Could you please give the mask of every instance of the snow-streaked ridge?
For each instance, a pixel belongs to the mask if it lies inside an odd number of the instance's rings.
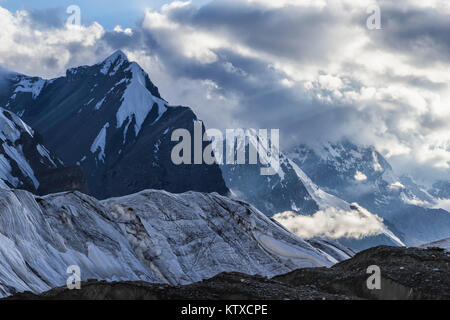
[[[153,96],[146,86],[146,79],[147,75],[144,70],[141,69],[137,63],[132,62],[128,68],[124,71],[131,71],[132,76],[122,97],[122,103],[116,114],[117,124],[117,128],[120,128],[127,121],[131,121],[134,116],[135,122],[135,135],[137,136],[143,123],[155,104],[158,106],[158,113],[157,117],[153,122],[157,121],[167,109],[166,102],[163,100]]]
[[[335,208],[348,211],[357,210],[361,210],[356,203],[352,205],[343,200],[324,191],[315,184],[311,180],[292,160],[289,160],[289,163],[295,171],[297,175],[302,181],[309,193],[317,204],[321,210],[325,210],[329,208]],[[392,231],[390,231],[385,225],[383,229],[383,234],[392,240],[400,246],[406,246]]]
[[[0,107],[0,178],[1,184],[0,186],[5,187],[7,186],[6,182],[16,187],[19,187],[20,180],[12,173],[12,161],[16,164],[24,176],[30,178],[36,190],[39,186],[39,182],[25,154],[24,153],[22,145],[17,142],[21,137],[22,134],[27,134],[30,138],[34,138],[34,131],[19,118],[14,114],[1,108]],[[45,150],[41,145],[41,151]],[[1,154],[2,150],[5,154]]]
[[[106,123],[100,131],[96,138],[91,146],[90,150],[93,154],[94,153],[98,152],[97,159],[100,161],[104,161],[105,159],[106,136],[107,132],[106,130],[109,128],[109,123]]]
[[[20,81],[15,85],[15,89],[14,93],[23,92],[27,92],[31,93],[33,99],[37,99],[36,98],[41,92],[45,85],[46,85],[47,81],[40,78],[31,78],[23,76],[19,76]]]
[[[321,210],[328,209],[326,208],[332,207],[346,210],[350,210],[350,205],[346,202],[339,198],[327,193],[321,189],[315,184],[311,180],[292,160],[288,160],[290,165],[291,165],[298,177],[303,183],[308,192],[314,200],[318,205]]]

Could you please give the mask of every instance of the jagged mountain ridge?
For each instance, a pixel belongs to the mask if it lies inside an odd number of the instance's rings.
[[[44,144],[58,155],[66,164],[80,164],[86,174],[90,193],[100,199],[134,193],[148,188],[161,189],[173,192],[183,192],[189,190],[227,194],[228,190],[217,165],[174,165],[170,158],[171,150],[176,143],[171,141],[171,134],[174,129],[183,128],[193,132],[193,121],[198,119],[189,107],[170,106],[161,96],[157,88],[151,81],[148,75],[137,63],[129,61],[123,52],[117,51],[101,63],[91,66],[83,66],[67,70],[66,76],[50,80],[45,80],[12,73],[9,79],[9,87],[0,94],[0,104],[19,115],[42,135]]]
[[[66,167],[63,162],[44,146],[38,133],[21,120],[18,116],[7,110],[0,108],[0,188],[17,188],[27,190],[36,194],[43,194],[51,192],[70,190],[74,190],[87,191],[84,175],[79,167]]]
[[[430,194],[431,194],[437,198],[442,199],[450,199],[450,181],[441,180],[436,182],[435,182],[430,190],[429,189]]]
[[[78,192],[68,192],[39,197],[25,191],[0,189],[0,291],[0,296],[5,296],[18,292],[29,291],[37,293],[65,284],[68,277],[66,270],[69,265],[78,265],[81,269],[81,280],[93,279],[113,281],[142,281],[175,285],[196,282],[223,272],[239,272],[272,276],[303,267],[329,266],[338,261],[331,256],[293,235],[248,204],[215,194],[204,194],[193,192],[181,194],[171,194],[164,191],[148,190],[132,195],[100,201]]]
[[[318,148],[313,148],[303,145],[295,147],[288,153],[290,158],[319,186],[327,192],[350,202],[357,202],[372,212],[379,214],[399,237],[408,245],[418,245],[448,237],[450,233],[450,213],[442,209],[432,209],[434,198],[425,188],[415,183],[411,178],[403,176],[397,176],[390,165],[384,157],[372,147],[365,147],[356,145],[348,141],[326,144]]]

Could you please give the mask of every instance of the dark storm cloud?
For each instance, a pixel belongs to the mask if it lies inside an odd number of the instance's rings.
[[[214,50],[218,60],[211,63],[203,63],[192,58],[188,58],[173,48],[157,42],[149,30],[145,30],[141,35],[128,38],[110,32],[103,39],[116,48],[124,48],[133,38],[133,46],[136,47],[136,39],[140,39],[140,43],[149,53],[157,55],[159,60],[163,62],[166,71],[170,73],[173,78],[186,78],[196,80],[211,80],[218,86],[213,91],[218,95],[238,97],[240,108],[233,110],[232,118],[237,119],[247,126],[266,128],[282,128],[286,146],[292,142],[287,142],[289,136],[298,143],[299,136],[308,139],[325,139],[323,128],[324,117],[332,123],[325,135],[330,135],[330,130],[337,124],[335,132],[337,138],[341,136],[338,132],[343,129],[344,125],[338,126],[352,114],[350,108],[338,111],[339,107],[334,106],[330,113],[330,106],[313,99],[300,88],[294,89],[285,87],[280,83],[284,76],[269,66],[265,61],[255,58],[245,57],[230,50]]]
[[[108,31],[102,39],[112,48],[140,49],[158,57],[173,78],[186,78],[196,80],[211,80],[218,86],[213,90],[217,95],[238,97],[239,108],[232,110],[232,118],[237,119],[245,125],[263,128],[281,128],[286,147],[299,142],[306,143],[322,142],[332,139],[350,138],[363,129],[357,125],[365,122],[367,127],[377,116],[369,112],[359,112],[353,105],[341,104],[338,100],[328,104],[316,98],[318,93],[325,96],[331,93],[317,87],[313,95],[298,84],[292,88],[281,85],[285,75],[271,67],[265,60],[255,57],[247,57],[231,50],[221,49],[212,50],[218,58],[214,62],[206,63],[187,57],[171,42],[166,40],[169,36],[176,37],[176,33],[159,36],[152,29],[134,28],[132,36]],[[172,20],[184,26],[193,27],[197,30],[208,30],[235,40],[248,46],[276,56],[307,63],[308,59],[316,61],[331,55],[334,44],[338,39],[334,37],[333,26],[339,26],[338,18],[330,11],[311,8],[296,8],[290,7],[268,10],[256,5],[247,5],[235,2],[229,3],[217,2],[200,7],[188,6],[170,10],[166,15]],[[353,79],[342,77],[349,89],[360,90],[361,84]],[[398,81],[412,81],[420,79],[401,79]]]
[[[134,28],[132,34],[127,34],[123,32],[110,31],[106,31],[102,38],[102,40],[114,50],[127,48],[129,50],[145,50],[151,52],[159,47],[158,42],[154,38],[152,34],[148,32],[146,32],[142,29],[137,27],[138,28]]]
[[[33,8],[27,9],[30,26],[34,27],[36,29],[60,28],[64,27],[65,23],[66,23],[67,17],[66,9],[62,7],[56,7],[58,8],[37,9]]]
[[[409,72],[411,67],[417,68],[437,62],[448,63],[450,50],[449,17],[439,11],[428,9],[418,10],[411,6],[390,5],[381,0],[382,30],[370,31],[366,29],[367,14],[365,9],[353,11],[351,16],[334,8],[295,7],[269,8],[252,3],[215,1],[200,7],[190,5],[175,7],[158,12],[178,27],[141,26],[133,29],[133,35],[107,31],[102,40],[106,45],[116,49],[138,50],[156,58],[172,80],[187,79],[200,86],[183,88],[167,87],[162,91],[193,90],[197,96],[205,96],[205,88],[200,85],[202,80],[212,81],[214,85],[207,89],[224,99],[219,101],[220,106],[213,110],[222,110],[227,119],[237,120],[240,126],[263,128],[281,128],[282,149],[300,143],[313,143],[346,139],[359,143],[378,144],[393,153],[401,147],[412,148],[419,146],[438,130],[444,133],[449,120],[433,112],[418,112],[410,102],[416,91],[439,92],[448,89],[448,85],[433,74]],[[184,53],[182,43],[187,39],[186,32],[204,32],[253,51],[249,56],[227,45],[217,47],[199,43],[216,56],[212,61]],[[352,92],[357,96],[356,101],[342,99],[333,95],[333,90],[316,81],[319,75],[329,76],[332,71],[328,70],[331,64],[339,64],[337,76],[342,83],[340,93]],[[290,77],[271,64],[281,62],[299,72],[310,67],[313,88],[305,89],[303,81],[283,82]],[[407,58],[401,73],[392,64],[369,57],[367,63],[357,57],[371,51],[385,53],[400,53]],[[203,98],[194,101],[200,104],[193,107],[200,117],[222,117],[221,113],[211,112],[211,102]],[[432,166],[419,165],[411,158],[403,163],[406,173],[408,167],[421,170],[421,176],[436,174]],[[358,101],[363,89],[373,86],[379,96],[372,101]],[[363,48],[355,46],[355,51],[343,52],[346,43],[364,43],[364,35],[369,41]],[[373,62],[382,66],[379,71],[368,77],[367,72],[373,72]],[[412,124],[414,130],[402,129],[403,123]],[[397,93],[396,88],[405,89]],[[227,108],[234,103],[237,107]]]
[[[187,6],[171,10],[168,15],[172,20],[185,25],[189,25],[199,29],[210,30],[228,37],[256,49],[282,57],[298,61],[317,60],[328,56],[330,47],[342,37],[333,31],[341,21],[331,9],[287,7],[268,10],[264,7],[239,1],[215,1],[198,8]]]
[[[102,39],[111,47],[115,49],[132,49],[144,50],[150,55],[156,55],[160,61],[164,62],[165,70],[175,77],[183,77],[196,80],[213,80],[219,87],[217,91],[224,94],[226,93],[241,94],[246,97],[256,95],[270,87],[273,89],[273,83],[279,81],[281,76],[269,69],[267,63],[255,58],[250,58],[242,56],[232,51],[223,49],[219,49],[214,52],[217,56],[217,60],[210,63],[203,63],[193,58],[188,58],[170,44],[164,41],[158,42],[157,37],[154,36],[151,31],[143,29],[135,29],[131,36],[116,32],[107,32]]]
[[[429,9],[399,8],[388,5],[385,6],[381,5],[382,25],[382,29],[378,32],[372,32],[371,37],[375,40],[374,47],[380,46],[386,49],[390,49],[408,55],[417,64],[429,64],[437,61],[450,62],[450,15],[436,10]]]

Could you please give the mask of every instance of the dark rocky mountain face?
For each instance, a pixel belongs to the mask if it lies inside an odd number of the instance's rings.
[[[291,159],[305,171],[311,179],[325,190],[349,201],[359,201],[372,204],[369,208],[374,209],[396,202],[403,204],[418,202],[432,202],[432,197],[426,192],[425,188],[418,185],[409,177],[397,176],[386,159],[372,147],[364,147],[345,141],[346,142],[324,145],[316,150],[303,145],[296,147],[288,153]]]
[[[311,286],[304,286],[294,287],[256,275],[251,275],[235,273],[222,273],[210,279],[188,285],[174,287],[165,285],[142,282],[119,282],[93,281],[82,283],[80,290],[69,290],[65,287],[56,288],[44,293],[37,295],[30,292],[19,293],[4,300],[325,300],[331,300],[350,299],[346,296],[331,294],[318,290]]]
[[[320,291],[347,296],[354,296],[366,299],[381,299],[404,300],[427,299],[450,299],[450,253],[440,248],[421,249],[417,248],[406,248],[379,246],[359,253],[350,259],[337,264],[330,268],[312,268],[300,269],[284,275],[277,276],[273,279],[293,286],[304,286],[313,285]],[[367,268],[373,265],[380,267],[381,288],[373,290],[367,289],[367,279],[371,275],[367,273]]]
[[[313,198],[306,188],[303,182],[297,175],[295,170],[284,155],[280,154],[280,168],[276,175],[265,176],[260,174],[260,170],[264,166],[260,164],[247,164],[243,165],[233,164],[225,164],[221,166],[222,172],[228,187],[229,187],[236,197],[245,200],[252,204],[268,216],[272,216],[277,213],[291,210],[306,215],[311,215],[319,210],[318,204]],[[248,146],[246,146],[246,153],[248,156]]]
[[[26,124],[17,116],[11,112],[0,108],[0,187],[24,189],[37,194],[75,190],[87,192],[87,187],[84,175],[81,168],[75,166],[69,167],[65,167],[62,161],[59,159],[42,144],[42,140],[38,133]]]
[[[363,147],[347,142],[329,144],[315,150],[304,145],[295,148],[288,153],[289,157],[322,189],[349,202],[356,202],[385,219],[386,224],[408,245],[417,245],[441,239],[450,236],[450,213],[442,209],[432,209],[434,200],[433,196],[428,193],[425,188],[417,184],[409,177],[397,176],[385,158],[372,147]]]
[[[198,119],[188,107],[172,107],[164,100],[146,72],[136,62],[130,62],[122,52],[118,51],[101,63],[91,66],[83,66],[67,70],[66,76],[51,80],[45,80],[15,74],[10,77],[8,90],[4,90],[0,96],[0,104],[19,115],[42,135],[44,144],[58,155],[67,164],[80,165],[86,174],[90,194],[100,199],[129,194],[150,188],[167,190],[173,192],[183,192],[189,190],[227,194],[228,190],[217,165],[174,165],[170,158],[172,148],[179,142],[171,142],[172,131],[182,127],[193,133],[193,121]]]

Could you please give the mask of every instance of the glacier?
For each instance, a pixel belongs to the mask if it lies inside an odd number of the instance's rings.
[[[211,194],[192,192],[173,194],[164,191],[146,190],[136,194],[101,201],[76,191],[53,194],[45,196],[36,196],[24,190],[0,189],[0,298],[19,292],[28,291],[39,293],[54,287],[65,285],[69,275],[65,272],[70,265],[80,266],[82,280],[95,279],[111,281],[129,280],[178,285],[197,282],[223,272],[233,271],[270,277],[304,267],[330,266],[338,261],[331,255],[292,234],[249,204],[227,198],[216,193]]]

